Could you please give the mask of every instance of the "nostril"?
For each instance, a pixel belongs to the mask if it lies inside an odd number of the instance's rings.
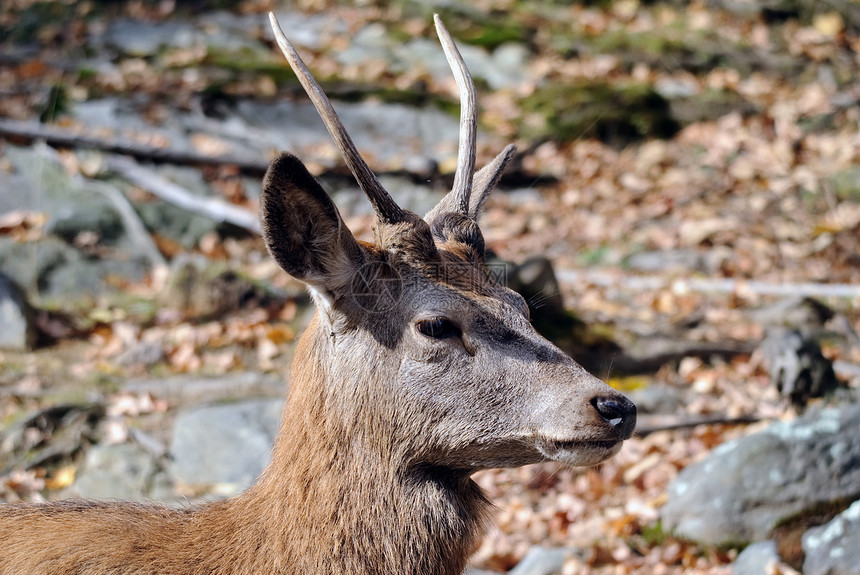
[[[629,437],[635,425],[636,419],[636,407],[632,402],[622,396],[616,397],[599,397],[592,399],[591,403],[600,416],[608,423],[614,427],[624,431],[625,435]]]

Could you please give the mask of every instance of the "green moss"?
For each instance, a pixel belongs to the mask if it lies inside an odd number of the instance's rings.
[[[757,112],[757,107],[736,93],[724,90],[707,90],[689,97],[677,98],[672,99],[670,106],[673,117],[680,123],[684,125],[697,122],[714,120],[733,112],[739,112],[743,115],[748,115]]]
[[[453,36],[459,42],[486,47],[491,50],[503,44],[511,42],[528,43],[534,31],[523,23],[516,11],[502,10],[483,11],[475,8],[466,3],[428,4],[414,0],[393,0],[391,4],[396,4],[406,16],[426,19],[430,19],[434,13],[438,13]]]
[[[536,139],[548,138],[561,142],[568,142],[583,138],[596,138],[611,144],[622,145],[648,137],[669,138],[679,130],[679,124],[671,114],[669,103],[649,85],[632,83],[622,84],[594,83],[582,83],[564,84],[559,83],[545,86],[520,102],[526,119],[520,126],[520,137]]]
[[[661,521],[659,519],[655,524],[643,526],[641,530],[641,537],[646,544],[652,547],[661,546],[670,537],[663,529]]]
[[[227,70],[237,73],[263,74],[271,77],[278,85],[293,84],[299,84],[295,74],[289,66],[281,60],[276,59],[270,53],[262,53],[249,47],[244,47],[237,50],[221,50],[217,47],[210,46],[207,50],[207,55],[203,63],[209,66],[223,70]]]
[[[74,17],[74,6],[61,2],[33,2],[9,18],[10,25],[0,26],[0,35],[7,43],[20,44],[39,44],[38,32],[48,25],[55,24],[64,25]],[[4,11],[8,9],[4,6]]]
[[[843,200],[860,203],[860,167],[855,167],[839,172],[829,177],[829,182],[836,197]]]
[[[774,65],[774,59],[760,60],[744,41],[733,41],[721,36],[713,29],[691,30],[683,16],[679,15],[672,24],[641,32],[632,31],[625,27],[613,27],[598,34],[572,33],[567,27],[555,26],[550,33],[550,44],[554,50],[569,57],[575,57],[582,54],[595,55],[614,55],[618,60],[621,68],[630,70],[636,63],[643,63],[656,68],[675,70],[687,70],[697,74],[721,67],[736,69],[745,74],[762,65]]]

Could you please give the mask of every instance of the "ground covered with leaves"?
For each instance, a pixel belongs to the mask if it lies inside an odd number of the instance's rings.
[[[459,41],[501,58],[510,49],[525,55],[515,82],[479,85],[482,131],[480,159],[489,159],[502,143],[517,141],[521,154],[481,220],[488,247],[510,262],[544,254],[554,262],[565,304],[585,324],[626,351],[648,357],[665,350],[654,345],[718,346],[739,351],[719,357],[680,355],[652,369],[625,373],[606,360],[595,367],[598,375],[630,393],[662,384],[678,392],[678,414],[725,417],[788,418],[796,413],[772,385],[757,347],[766,329],[758,311],[787,296],[812,296],[833,310],[824,328],[841,336],[822,340],[825,356],[849,366],[860,364],[860,129],[860,16],[856,3],[778,2],[769,3],[616,1],[571,3],[550,0],[427,4],[409,1],[333,3],[305,0],[287,7],[263,0],[239,2],[39,2],[16,0],[0,17],[0,117],[23,120],[38,118],[86,134],[63,112],[77,102],[113,94],[147,96],[149,113],[156,119],[168,108],[204,108],[238,97],[296,97],[299,92],[262,26],[255,34],[265,51],[246,50],[244,60],[192,44],[150,56],[117,55],[108,67],[89,63],[87,38],[117,18],[162,23],[220,9],[253,16],[270,9],[326,15],[346,27],[328,42],[306,52],[307,64],[340,99],[393,101],[457,112],[452,84],[420,66],[393,67],[385,57],[346,67],[337,58],[368,26],[396,43],[433,36],[430,12],[439,11]],[[44,315],[42,347],[27,353],[0,352],[0,420],[7,424],[51,403],[103,400],[115,414],[103,440],[123,441],[132,418],[165,410],[156,398],[118,395],[119,383],[135,375],[287,369],[294,340],[307,318],[299,288],[267,259],[261,241],[251,235],[211,233],[189,249],[156,236],[158,250],[170,260],[190,250],[289,295],[271,300],[263,291],[237,305],[192,308],[201,298],[165,301],[163,276],[118,286],[125,297],[97,298],[87,309],[54,307]],[[476,567],[501,571],[512,568],[534,544],[577,548],[564,573],[728,573],[737,549],[711,549],[664,534],[657,519],[667,484],[684,468],[730,438],[752,431],[755,426],[710,425],[656,432],[629,440],[618,457],[591,470],[565,469],[552,465],[482,472],[475,478],[499,507],[498,520],[474,559]],[[74,457],[6,473],[0,492],[8,500],[50,498],[74,479]],[[222,198],[256,211],[256,197],[238,183],[239,169],[229,166],[204,168],[204,177]],[[0,234],[24,243],[39,238],[44,223],[37,212],[0,213]],[[86,173],[88,155],[70,150],[60,152],[69,171]],[[356,234],[368,237],[371,220],[359,215],[348,219]],[[198,138],[195,152],[218,154],[217,140]],[[156,362],[133,355],[143,343],[156,352]],[[123,135],[152,146],[167,145],[141,133]],[[435,176],[443,186],[453,167],[442,161]],[[79,245],[98,252],[98,238],[75,237]],[[848,385],[857,386],[857,378],[836,373]]]

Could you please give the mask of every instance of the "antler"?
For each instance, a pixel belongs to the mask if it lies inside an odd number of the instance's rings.
[[[274,14],[270,11],[269,18],[278,45],[314,105],[352,174],[372,204],[380,221],[384,223],[394,223],[406,220],[406,212],[400,208],[381,184],[375,175],[361,156],[320,85],[312,75],[296,51],[283,32]]]
[[[434,14],[434,23],[447,60],[452,71],[460,94],[461,107],[458,158],[452,191],[457,201],[456,206],[460,214],[469,216],[469,204],[473,181],[476,153],[477,112],[475,87],[465,63],[450,34],[442,22],[438,14]]]

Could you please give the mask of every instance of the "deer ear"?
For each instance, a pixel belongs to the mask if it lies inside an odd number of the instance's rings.
[[[490,193],[497,185],[507,165],[516,152],[516,146],[512,144],[508,144],[493,160],[474,174],[472,190],[470,196],[469,216],[473,219],[477,220],[482,210],[484,204]]]
[[[332,200],[308,171],[302,162],[291,154],[283,153],[272,162],[263,181],[261,200],[262,233],[270,253],[284,271],[307,284],[318,293],[331,300],[348,289],[354,272],[362,263],[364,256],[363,250],[345,224]]]

